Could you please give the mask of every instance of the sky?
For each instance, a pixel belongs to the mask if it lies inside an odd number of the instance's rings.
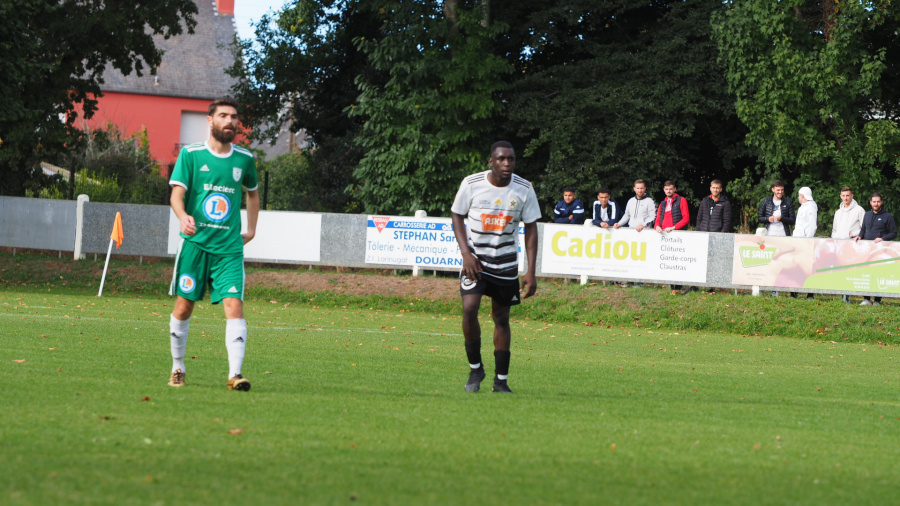
[[[253,38],[254,32],[253,23],[257,22],[262,15],[278,9],[289,2],[291,0],[235,0],[235,12],[234,19],[240,39],[248,39]]]

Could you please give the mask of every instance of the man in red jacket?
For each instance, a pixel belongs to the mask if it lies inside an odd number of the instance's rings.
[[[676,185],[671,181],[665,181],[664,186],[665,199],[659,205],[654,226],[657,232],[668,232],[685,229],[689,223],[689,213],[687,201],[676,193]]]
[[[665,197],[658,207],[657,215],[654,226],[656,231],[661,233],[684,229],[688,226],[690,218],[687,201],[676,193],[676,186],[671,180],[664,183],[664,191]],[[682,290],[682,285],[670,285],[670,290]]]

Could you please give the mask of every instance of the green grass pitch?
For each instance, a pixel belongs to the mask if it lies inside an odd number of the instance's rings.
[[[488,377],[480,394],[467,394],[463,388],[467,373],[458,314],[376,309],[361,306],[321,307],[295,302],[247,301],[249,334],[244,374],[253,384],[251,392],[228,392],[222,309],[202,302],[194,314],[187,349],[187,385],[179,390],[166,386],[170,365],[168,323],[172,300],[156,295],[95,297],[79,294],[8,291],[0,294],[0,417],[0,504],[887,504],[895,502],[900,463],[900,410],[896,346],[548,323],[524,319],[513,309],[512,396],[491,394],[490,318],[482,316]]]

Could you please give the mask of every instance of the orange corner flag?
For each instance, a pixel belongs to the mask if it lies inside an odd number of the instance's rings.
[[[124,237],[122,221],[120,212],[117,212],[112,232],[110,237],[116,244],[116,250],[120,247],[123,241]]]

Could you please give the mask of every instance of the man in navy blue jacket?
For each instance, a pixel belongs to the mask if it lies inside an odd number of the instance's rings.
[[[865,213],[860,231],[858,235],[854,237],[855,242],[861,239],[867,240],[871,240],[876,243],[884,241],[891,241],[897,237],[897,227],[894,219],[892,215],[883,209],[883,198],[881,194],[876,192],[871,195],[870,202],[872,210]],[[866,295],[860,305],[873,305],[873,301]],[[874,297],[874,305],[880,305],[881,297]]]
[[[554,210],[554,223],[573,224],[579,225],[583,223],[585,219],[585,213],[584,208],[580,200],[576,199],[574,189],[567,186],[564,190],[563,200],[558,203]]]
[[[593,205],[592,212],[592,220],[584,222],[587,226],[589,224],[597,227],[606,228],[613,227],[618,221],[620,216],[618,207],[615,202],[610,200],[610,190],[606,188],[601,188],[598,192],[597,200]]]

